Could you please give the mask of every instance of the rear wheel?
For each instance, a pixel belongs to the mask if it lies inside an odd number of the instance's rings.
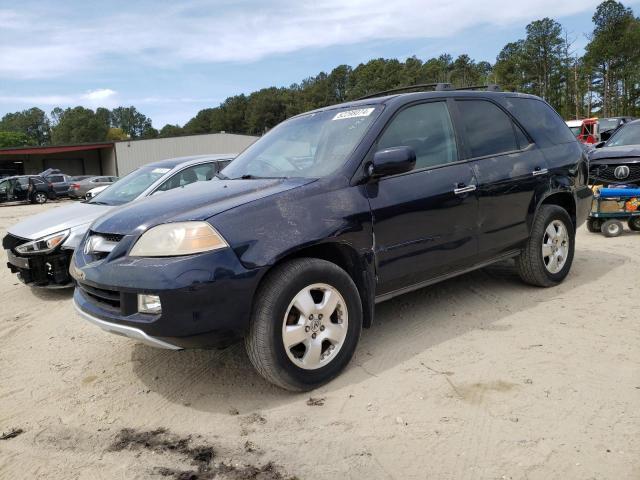
[[[637,217],[631,217],[628,221],[628,226],[630,230],[635,231],[640,231],[640,216],[635,216]]]
[[[257,293],[250,328],[245,340],[248,355],[255,368],[265,379],[287,390],[300,391],[311,390],[331,380],[348,364],[354,352],[360,336],[362,324],[362,308],[357,288],[349,275],[333,263],[318,259],[307,258],[292,260],[277,267],[264,281]]]
[[[621,235],[624,230],[622,222],[618,220],[607,220],[602,224],[601,228],[601,232],[607,237],[616,237]]]
[[[601,231],[602,220],[601,219],[593,218],[588,218],[586,224],[587,230],[592,233],[600,233]]]
[[[522,280],[532,285],[543,287],[550,287],[558,284],[566,277],[571,267],[574,254],[575,231],[572,221],[565,209],[555,205],[542,205],[538,211],[532,227],[531,234],[523,251],[517,258],[516,262],[519,274]]]
[[[48,199],[46,194],[43,192],[35,192],[32,197],[32,201],[33,203],[42,204],[46,203]]]

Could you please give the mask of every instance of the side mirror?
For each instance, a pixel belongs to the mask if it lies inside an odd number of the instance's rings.
[[[416,156],[415,152],[412,148],[404,146],[399,146],[377,151],[374,155],[372,163],[368,167],[368,173],[371,178],[375,178],[403,173],[410,171],[415,167],[416,160]]]
[[[602,148],[605,144],[606,142],[605,141],[601,141],[594,145],[594,148]]]

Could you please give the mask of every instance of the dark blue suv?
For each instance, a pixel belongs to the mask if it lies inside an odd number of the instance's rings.
[[[445,87],[439,91],[390,94],[329,107],[296,116],[278,125],[236,158],[213,182],[202,182],[119,208],[95,221],[74,255],[70,271],[78,283],[73,300],[82,317],[106,330],[169,349],[219,347],[244,338],[251,362],[266,379],[289,390],[308,390],[327,382],[345,367],[354,353],[362,328],[371,327],[376,303],[507,258],[515,258],[517,271],[525,282],[542,287],[554,286],[565,278],[572,264],[576,228],[587,218],[592,193],[586,185],[587,165],[583,150],[560,117],[548,104],[535,96],[491,91],[458,91]]]

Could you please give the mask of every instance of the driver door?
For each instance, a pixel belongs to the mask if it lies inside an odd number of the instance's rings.
[[[475,193],[477,183],[474,172],[468,162],[459,160],[457,141],[446,101],[434,101],[410,106],[400,111],[382,133],[376,150],[406,145],[414,149],[417,159],[414,171],[382,178],[378,182],[367,186],[372,213],[377,266],[379,282],[377,295],[391,294],[397,291],[472,265],[478,253],[477,238],[478,200]]]

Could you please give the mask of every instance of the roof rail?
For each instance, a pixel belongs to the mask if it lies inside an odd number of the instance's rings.
[[[464,90],[480,90],[485,89],[488,91],[494,91],[498,92],[502,90],[501,89],[498,84],[490,84],[486,85],[476,85],[457,88],[455,90],[459,91]]]
[[[428,83],[426,84],[419,84],[408,86],[400,87],[378,92],[361,97],[355,100],[362,100],[386,95],[395,93],[408,92],[414,90],[421,90],[432,89],[436,91],[449,91],[472,90],[486,89],[488,91],[501,91],[500,87],[496,84],[480,85],[470,86],[458,88],[454,88],[451,83]]]
[[[420,90],[433,89],[437,91],[447,90],[451,90],[454,88],[448,83],[429,83],[425,84],[419,84],[395,88],[370,94],[359,98],[357,100],[367,99],[390,94],[414,90]]]

